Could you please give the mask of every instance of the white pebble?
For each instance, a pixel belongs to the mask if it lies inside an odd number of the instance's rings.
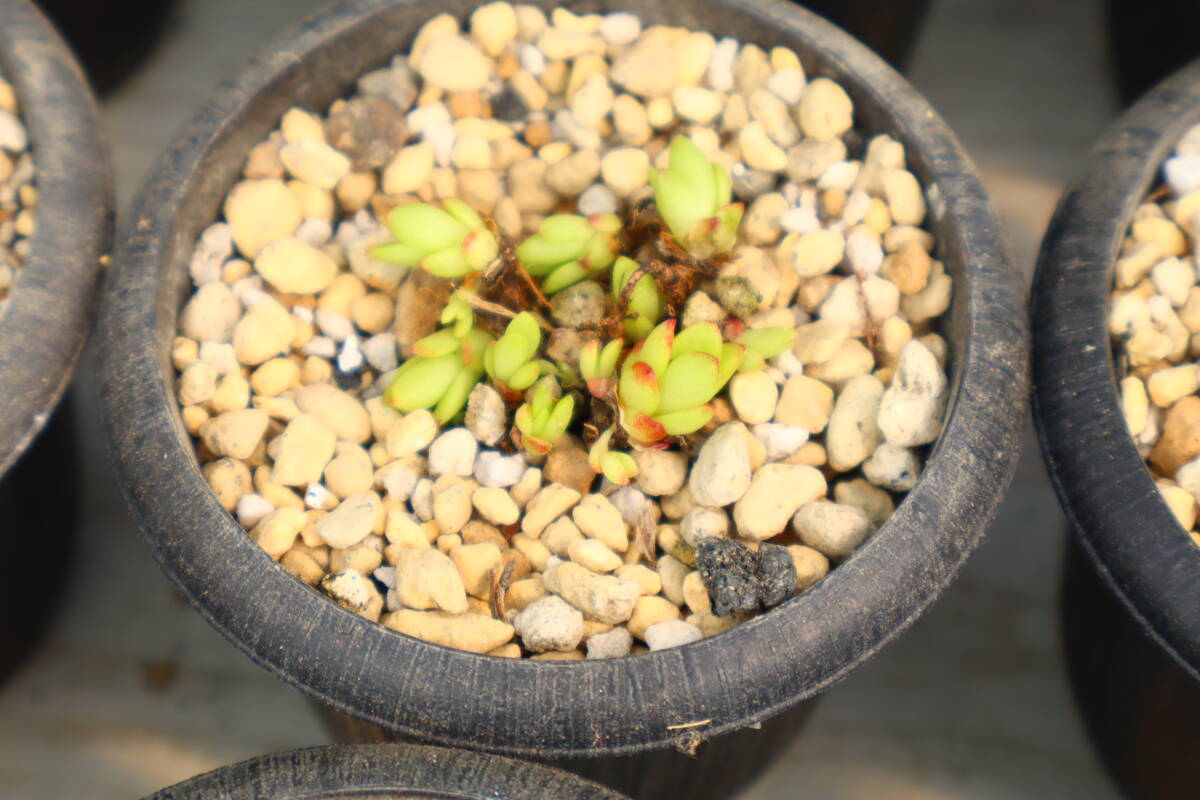
[[[466,427],[457,427],[446,431],[437,437],[429,447],[428,472],[433,476],[452,475],[463,477],[471,476],[477,450],[477,443],[473,434]]]
[[[1177,155],[1166,160],[1163,165],[1164,178],[1176,196],[1182,196],[1190,193],[1200,188],[1200,153],[1190,153],[1182,155]]]
[[[250,529],[257,525],[262,519],[274,510],[274,506],[259,494],[245,494],[239,498],[236,508],[236,515],[239,523],[245,528]]]
[[[728,92],[734,88],[734,66],[738,49],[738,41],[730,37],[725,37],[718,42],[711,54],[707,72],[707,80],[710,87],[719,91]]]
[[[315,316],[317,327],[327,336],[336,342],[342,342],[354,333],[354,326],[348,317],[327,308],[317,308]]]
[[[645,641],[651,651],[663,650],[688,644],[701,640],[703,635],[700,629],[692,624],[680,619],[671,619],[654,623],[647,628],[644,634]]]
[[[533,44],[526,44],[519,50],[518,57],[522,68],[536,77],[540,76],[546,68],[546,56]]]
[[[584,190],[577,199],[577,212],[582,215],[588,215],[604,213],[614,213],[617,209],[617,199],[613,191],[603,184],[597,183]]]
[[[755,424],[751,429],[754,435],[764,447],[767,461],[772,462],[784,459],[796,452],[803,445],[808,441],[809,433],[805,428],[779,423],[768,423]]]
[[[399,366],[396,338],[392,333],[380,333],[371,337],[364,342],[361,349],[367,360],[374,369],[382,373],[395,369]]]
[[[482,487],[505,488],[516,485],[520,480],[525,471],[526,465],[520,453],[507,456],[495,450],[481,450],[476,457],[473,469],[474,478]]]

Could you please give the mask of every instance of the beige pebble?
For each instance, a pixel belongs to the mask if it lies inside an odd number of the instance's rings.
[[[333,457],[336,441],[335,433],[317,417],[302,413],[289,422],[282,434],[272,441],[268,449],[274,460],[273,477],[276,483],[286,486],[302,486],[320,481],[325,468]],[[370,489],[370,484],[362,490]]]
[[[491,64],[487,58],[473,42],[457,34],[444,33],[430,38],[426,46],[420,53],[419,59],[414,57],[414,63],[422,78],[430,84],[452,92],[476,91],[484,88],[490,76]]]
[[[315,384],[300,388],[296,394],[296,403],[303,412],[317,417],[334,432],[339,440],[360,443],[369,441],[371,434],[371,424],[369,415],[361,403],[351,395],[329,384]]]
[[[494,57],[500,56],[508,45],[516,36],[518,32],[517,14],[512,5],[506,2],[492,2],[480,6],[473,11],[470,17],[470,35],[476,40],[487,55]]]
[[[350,160],[343,154],[323,141],[313,138],[304,138],[286,143],[279,151],[280,160],[293,176],[311,186],[324,190],[332,190],[343,177],[350,172]]]
[[[343,443],[336,448],[336,456],[326,465],[324,473],[325,484],[336,497],[342,498],[370,490],[374,484],[374,471],[372,461],[366,450],[359,446],[348,443]]]
[[[628,147],[614,149],[605,154],[600,164],[601,175],[605,183],[620,197],[627,197],[647,185],[648,179],[649,159],[645,151],[639,148]]]
[[[182,335],[197,341],[208,341],[225,342],[229,341],[241,313],[241,306],[237,298],[229,287],[220,282],[213,282],[201,286],[185,305],[180,314],[179,329]]]
[[[390,195],[400,195],[416,191],[426,184],[433,170],[434,158],[433,146],[426,142],[421,142],[401,149],[384,170],[382,178],[383,191]]]
[[[920,225],[924,220],[926,212],[926,205],[920,185],[913,173],[903,169],[892,169],[884,173],[882,180],[887,203],[892,217],[897,224],[908,225]]]
[[[1177,486],[1165,485],[1159,485],[1159,491],[1163,499],[1182,527],[1186,530],[1190,530],[1195,525],[1197,514],[1197,508],[1195,499],[1191,493],[1184,489]]]
[[[628,528],[616,507],[605,496],[598,494],[589,494],[582,498],[572,512],[572,518],[581,531],[586,535],[597,539],[613,551],[624,553],[628,546]]]
[[[469,613],[454,615],[441,611],[419,611],[404,609],[384,616],[382,622],[391,629],[437,644],[480,654],[495,650],[512,640],[514,628],[509,624],[478,613]]]
[[[251,374],[250,387],[256,395],[265,396],[275,396],[298,386],[300,381],[300,366],[290,358],[272,358],[261,365]]]
[[[853,126],[853,103],[842,87],[828,78],[821,77],[813,80],[806,85],[796,112],[799,124],[805,136],[822,141],[830,140],[840,136]]]
[[[738,143],[742,159],[750,168],[771,172],[783,170],[787,165],[787,154],[769,138],[762,124],[756,120],[744,125],[738,134]]]
[[[379,619],[384,603],[383,597],[367,577],[355,571],[346,571],[338,573],[332,573],[322,578],[319,585],[338,604],[367,619],[375,621]]]
[[[206,447],[217,456],[227,456],[242,460],[249,459],[265,435],[269,421],[268,415],[259,409],[243,409],[224,413],[210,419],[200,427],[200,437]]]
[[[638,639],[644,639],[647,628],[654,624],[665,620],[678,619],[682,616],[680,609],[666,598],[658,596],[639,596],[626,625],[627,629]]]
[[[473,492],[472,503],[481,516],[488,521],[497,525],[509,525],[515,523],[520,515],[520,510],[506,490],[498,488],[480,487]]]
[[[826,575],[830,569],[829,560],[824,554],[814,548],[803,545],[789,545],[787,548],[797,575],[796,591],[803,591],[810,587]]]
[[[470,519],[472,511],[471,498],[477,485],[474,481],[453,475],[441,475],[433,485],[433,503],[434,519],[443,534],[458,534]]]
[[[1147,426],[1149,408],[1149,400],[1145,385],[1137,376],[1127,376],[1120,381],[1122,411],[1131,436],[1137,437]]]
[[[235,327],[232,338],[234,350],[238,361],[248,366],[256,366],[272,358],[288,351],[295,333],[294,319],[283,306],[273,300],[264,300],[248,310]]]
[[[803,505],[825,495],[827,483],[820,471],[810,466],[775,463],[765,465],[756,471],[747,492],[734,506],[733,519],[740,537],[754,541],[762,541],[773,537],[784,530],[793,514]]]
[[[282,181],[274,179],[242,181],[233,188],[225,201],[224,214],[231,227],[233,238],[239,252],[248,259],[254,259],[265,245],[293,234],[299,226],[302,219],[301,207],[295,196]]]
[[[546,526],[578,503],[581,496],[577,491],[553,482],[539,491],[528,500],[522,522],[522,531],[532,538],[538,537]],[[515,500],[517,495],[514,487],[513,494]]]
[[[825,444],[830,466],[837,471],[846,471],[854,468],[871,455],[882,439],[877,420],[881,401],[885,388],[878,378],[871,375],[862,375],[849,381],[838,397],[829,421]]]
[[[834,393],[830,387],[820,381],[806,376],[800,375],[789,378],[785,384],[775,412],[775,421],[807,430],[812,435],[825,429],[833,409]]]
[[[508,609],[515,612],[519,612],[534,602],[549,595],[541,576],[534,576],[529,578],[514,581],[509,587],[505,597],[505,604]]]
[[[523,534],[515,534],[510,541],[512,547],[526,557],[533,569],[541,571],[545,570],[552,554],[543,542],[529,537]]]
[[[575,523],[568,516],[563,516],[548,525],[541,533],[541,540],[551,552],[562,558],[569,558],[569,547],[576,542],[583,540],[584,536]]]
[[[862,478],[839,481],[834,487],[834,498],[837,503],[858,507],[865,513],[874,525],[880,526],[890,517],[894,510],[894,502],[887,492],[872,485]]]
[[[623,562],[619,556],[597,539],[581,539],[570,543],[567,554],[570,559],[593,572],[600,573],[612,572],[621,566]]]
[[[205,464],[202,471],[206,481],[221,505],[228,511],[233,511],[241,497],[253,491],[252,480],[249,470],[244,463],[236,459],[227,457]]]
[[[332,547],[339,548],[347,548],[355,545],[375,530],[377,526],[381,527],[385,516],[381,501],[377,495],[371,491],[347,497],[332,511],[317,520],[314,531],[322,541]]]
[[[730,383],[729,391],[730,399],[739,418],[748,425],[766,422],[774,416],[779,395],[778,387],[772,379],[762,370],[736,375]]]
[[[465,544],[451,550],[449,554],[451,560],[458,571],[468,594],[477,598],[486,599],[490,596],[493,571],[501,565],[501,551],[494,543],[480,543],[478,544]]]
[[[793,527],[802,543],[817,550],[830,559],[841,560],[849,557],[871,533],[872,526],[865,513],[857,508],[830,502],[810,502],[800,507],[793,519]]]
[[[1146,385],[1150,399],[1157,407],[1168,408],[1183,397],[1195,393],[1200,386],[1200,369],[1194,364],[1186,364],[1157,370],[1149,376]]]
[[[620,578],[636,581],[639,585],[642,596],[657,595],[663,588],[662,578],[658,572],[643,564],[637,564],[624,564],[616,569],[615,574]]]
[[[543,577],[546,587],[593,620],[615,624],[624,622],[629,619],[641,594],[639,584],[635,581],[608,575],[598,575],[570,561],[555,565],[544,572]]]
[[[179,400],[182,405],[196,405],[207,403],[217,391],[218,372],[210,365],[201,361],[194,361],[185,368],[180,375],[177,390]]]
[[[640,147],[650,140],[652,132],[646,109],[636,98],[628,94],[621,94],[614,99],[613,114],[614,123],[618,136],[624,144],[636,147]]]

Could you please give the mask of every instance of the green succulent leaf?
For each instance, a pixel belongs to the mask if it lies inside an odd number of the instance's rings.
[[[386,226],[396,240],[426,253],[457,246],[469,231],[468,227],[441,209],[427,203],[413,203],[396,207],[388,214]]]
[[[655,416],[659,418],[663,415],[706,403],[717,393],[723,384],[719,379],[719,363],[717,358],[706,353],[689,352],[672,359],[661,378],[660,385],[661,398]]]
[[[674,355],[690,352],[702,352],[716,357],[720,356],[724,343],[720,331],[714,323],[697,323],[686,328],[676,335],[672,351]]]
[[[471,230],[478,230],[487,227],[481,217],[465,202],[456,198],[447,198],[442,201],[443,208],[455,219]]]
[[[394,408],[406,412],[434,406],[462,370],[462,364],[457,353],[450,353],[432,358],[414,357],[405,362],[396,373],[385,393],[385,401]]]
[[[474,271],[467,259],[466,253],[459,247],[450,247],[434,252],[420,261],[420,266],[434,276],[449,279],[461,278]]]
[[[517,257],[531,274],[539,277],[547,274],[557,267],[569,261],[578,260],[587,252],[587,239],[578,239],[556,242],[535,235],[526,239],[517,249]]]
[[[720,386],[724,386],[736,371],[740,365],[746,351],[745,346],[735,343],[728,343],[723,345],[719,362],[719,374]]]
[[[451,329],[442,329],[419,340],[413,346],[413,352],[420,357],[433,358],[458,351],[462,342]]]
[[[622,371],[618,388],[618,394],[622,407],[648,415],[653,415],[657,410],[661,397],[658,378],[653,369],[643,361],[627,361]]]
[[[408,244],[397,242],[392,242],[372,247],[368,252],[371,258],[395,264],[404,267],[414,267],[418,265],[422,258],[426,255],[425,251],[416,248]]]
[[[446,424],[460,413],[467,403],[470,393],[480,378],[480,374],[477,370],[462,369],[446,389],[433,411],[433,415],[439,424]]]
[[[541,371],[539,362],[529,361],[515,371],[506,383],[510,388],[516,391],[523,391],[531,386],[540,377]]]
[[[637,358],[649,365],[655,373],[660,374],[666,367],[672,353],[676,320],[671,319],[663,322],[656,326],[644,340],[640,343]]]
[[[539,226],[539,235],[552,242],[563,242],[590,238],[594,232],[588,218],[579,215],[569,214],[557,214],[546,217]]]
[[[782,353],[791,347],[796,335],[795,329],[786,327],[750,328],[737,338],[736,342],[745,346],[749,349],[755,351],[764,358],[772,358]]]
[[[546,295],[551,295],[576,284],[586,279],[592,275],[580,260],[573,260],[551,270],[545,277],[541,285],[542,290]]]
[[[662,415],[656,416],[656,421],[660,424],[666,435],[675,436],[681,436],[693,433],[706,425],[713,417],[714,411],[711,405],[705,404]]]

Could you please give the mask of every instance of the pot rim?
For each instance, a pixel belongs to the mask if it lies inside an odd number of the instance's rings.
[[[1085,174],[1063,195],[1043,241],[1031,303],[1036,334],[1034,348],[1034,417],[1046,467],[1067,518],[1096,570],[1142,627],[1194,679],[1200,679],[1200,553],[1164,502],[1127,429],[1121,409],[1117,374],[1107,326],[1115,262],[1136,208],[1143,203],[1165,159],[1188,128],[1200,122],[1200,60],[1166,79],[1123,114],[1093,148]]]
[[[371,797],[394,796],[422,800],[493,800],[497,798],[565,798],[569,800],[625,800],[625,796],[565,771],[526,761],[454,749],[415,744],[332,744],[255,757],[202,774],[148,796],[145,800],[207,800],[218,797],[228,800],[345,800],[351,790],[357,796],[367,790]]]
[[[174,308],[158,314],[155,302],[178,304],[178,297],[163,298],[192,241],[176,232],[176,209],[189,192],[215,188],[198,170],[208,164],[214,136],[226,135],[258,94],[293,77],[303,87],[305,65],[327,41],[344,42],[355,28],[386,29],[385,20],[420,7],[414,0],[350,0],[302,21],[214,96],[160,160],[125,227],[104,310],[106,426],[123,488],[161,565],[206,619],[261,666],[340,711],[422,740],[544,758],[627,754],[707,738],[751,725],[823,690],[874,655],[936,600],[982,537],[1016,469],[1028,382],[1028,334],[1022,280],[1010,263],[999,225],[972,165],[945,123],[899,75],[851,37],[808,11],[779,0],[694,0],[668,10],[677,25],[682,10],[704,21],[711,14],[757,26],[759,43],[793,45],[810,73],[835,76],[860,106],[866,102],[908,148],[911,167],[923,181],[941,255],[956,278],[952,314],[964,340],[954,347],[952,400],[943,435],[930,455],[921,479],[879,533],[816,587],[731,631],[684,647],[609,661],[554,663],[479,656],[412,639],[361,619],[303,586],[262,552],[216,501],[201,475],[173,398],[166,348],[174,334]],[[639,9],[643,19],[668,11],[662,5]],[[605,9],[638,7],[616,0]]]
[[[0,74],[12,84],[20,101],[20,115],[27,131],[34,160],[38,199],[37,222],[29,256],[19,271],[6,308],[0,315],[0,395],[6,407],[0,417],[0,477],[13,465],[45,425],[66,388],[90,330],[98,303],[101,260],[109,251],[112,235],[112,180],[108,149],[93,95],[77,61],[47,18],[28,0],[0,1]]]

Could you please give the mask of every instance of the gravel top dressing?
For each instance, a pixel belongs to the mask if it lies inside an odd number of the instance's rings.
[[[806,75],[796,54],[678,28],[644,27],[633,14],[586,15],[491,2],[463,23],[443,13],[421,27],[408,53],[359,79],[356,92],[326,109],[291,108],[268,139],[253,147],[218,220],[200,235],[189,267],[196,288],[181,312],[173,351],[179,403],[211,490],[260,546],[292,574],[353,612],[414,637],[479,653],[540,659],[608,658],[681,645],[718,634],[812,586],[866,541],[918,479],[927,446],[938,438],[947,403],[946,343],[933,328],[951,300],[952,283],[925,228],[925,197],[898,140],[855,128],[852,101],[835,81]]]
[[[1200,369],[1195,359],[1200,352],[1200,292],[1196,238],[1200,225],[1200,125],[1188,130],[1162,169],[1163,181],[1137,210],[1116,266],[1109,325],[1118,359],[1122,409],[1131,434],[1151,470],[1164,500],[1192,539],[1200,545],[1200,533],[1196,532],[1197,502],[1200,497]]]
[[[16,279],[16,272],[29,254],[29,241],[36,229],[37,190],[34,185],[34,165],[25,128],[21,120],[16,93],[9,83],[0,76],[0,311],[4,309],[6,299]]]

